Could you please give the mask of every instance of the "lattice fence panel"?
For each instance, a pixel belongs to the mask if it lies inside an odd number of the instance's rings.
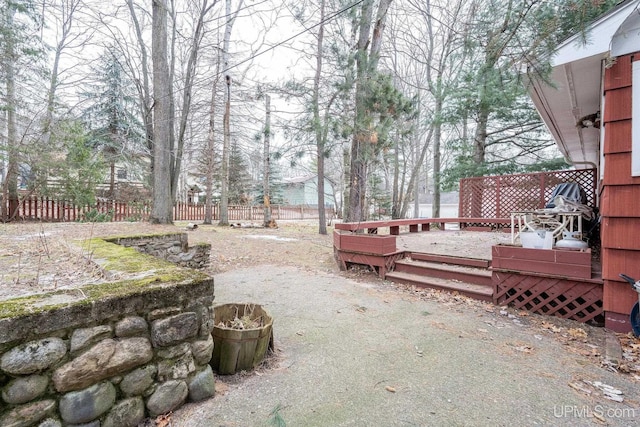
[[[460,181],[460,200],[459,217],[488,218],[509,218],[512,212],[543,208],[550,198],[553,191],[558,184],[566,182],[573,182],[578,183],[587,195],[587,202],[589,206],[595,207],[596,195],[596,170],[592,169],[582,170],[556,171],[527,174],[467,178]]]
[[[524,275],[520,274],[501,272],[494,272],[494,283],[496,287],[494,298],[498,304],[511,305],[519,309],[524,309],[535,313],[554,316],[584,322],[595,320],[600,322],[603,314],[603,294],[602,285],[598,283],[588,283],[565,279]]]

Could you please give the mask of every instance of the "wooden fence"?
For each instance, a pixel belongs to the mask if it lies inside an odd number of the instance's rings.
[[[114,201],[97,201],[95,205],[89,206],[76,206],[72,202],[37,196],[26,196],[19,201],[17,217],[21,220],[55,222],[93,221],[133,221],[148,220],[151,210],[149,203],[130,203]],[[291,220],[318,219],[319,215],[317,207],[302,205],[291,206],[287,205],[272,205],[272,219],[277,220]],[[264,210],[263,206],[239,205],[229,205],[228,210],[228,216],[229,222],[262,222],[264,217]],[[173,209],[173,221],[203,221],[205,216],[205,205],[199,204],[176,203]],[[220,210],[219,205],[212,205],[212,221],[218,221],[220,217]],[[335,211],[331,208],[326,208],[326,218],[335,218]]]
[[[582,170],[572,170],[509,175],[466,178],[460,181],[459,217],[480,218],[509,218],[512,212],[544,208],[556,186],[561,183],[571,182],[578,183],[587,195],[587,204],[592,207],[596,207],[597,178],[595,169],[586,169]]]

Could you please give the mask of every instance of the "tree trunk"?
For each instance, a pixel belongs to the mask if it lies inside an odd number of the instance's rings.
[[[173,163],[174,167],[172,179],[172,197],[175,198],[176,193],[178,186],[178,178],[181,173],[181,168],[184,150],[186,128],[188,124],[189,114],[192,102],[192,91],[196,74],[196,69],[198,62],[199,49],[204,35],[205,27],[205,17],[213,6],[208,5],[208,0],[203,0],[195,29],[192,38],[189,57],[186,70],[186,75],[184,80],[183,97],[178,133],[176,155]]]
[[[345,146],[343,149],[342,161],[344,174],[343,173],[342,203],[341,216],[346,223],[348,215],[350,204],[350,187],[351,189],[350,166],[351,163],[350,158],[350,152],[349,148]]]
[[[322,235],[327,235],[325,203],[325,138],[325,134],[322,124],[321,126],[319,99],[320,83],[323,61],[323,48],[324,30],[325,8],[325,0],[321,0],[320,7],[319,26],[317,38],[316,67],[314,79],[313,98],[313,116],[315,132],[316,144],[317,176],[317,195],[318,213],[319,217],[318,222],[318,233]]]
[[[434,124],[433,153],[433,189],[432,212],[432,218],[440,218],[441,180],[441,156],[442,116],[443,97],[442,92],[442,86],[440,76],[438,76],[435,104],[434,114],[435,120]]]
[[[376,17],[375,25],[371,34],[373,11],[373,0],[365,0],[362,4],[356,55],[356,77],[355,114],[354,131],[351,148],[350,186],[349,193],[349,206],[345,220],[349,222],[356,222],[365,220],[367,216],[366,197],[368,164],[371,160],[369,155],[372,138],[371,132],[366,124],[369,117],[369,107],[367,103],[369,88],[369,80],[375,72],[379,58],[386,15],[391,0],[381,0]],[[366,51],[370,43],[371,49]]]
[[[433,135],[433,127],[431,127],[424,143],[421,150],[418,161],[415,164],[412,170],[407,187],[407,194],[413,191],[414,186],[417,186],[417,182],[419,178],[421,168],[424,161],[425,161],[427,152],[430,145],[431,139]],[[409,203],[407,199],[404,199],[402,205],[401,214],[403,218],[408,211]]]
[[[230,150],[230,95],[231,79],[229,75],[225,75],[225,107],[223,119],[223,146],[222,150],[221,181],[221,189],[220,212],[219,225],[224,226],[229,226],[228,211],[229,170]]]
[[[270,96],[265,94],[265,107],[266,113],[264,135],[263,160],[263,191],[264,213],[264,218],[263,227],[270,227],[272,218],[271,216],[270,193],[270,141],[271,127],[270,119],[271,115],[270,104]]]
[[[3,209],[9,209],[3,213],[3,220],[12,220],[18,217],[19,198],[18,193],[18,173],[19,151],[17,136],[16,102],[15,81],[15,72],[14,63],[16,55],[13,36],[9,35],[6,39],[5,50],[5,66],[6,92],[5,96],[7,115],[7,167],[3,192],[3,200],[7,200],[9,205],[3,204]],[[13,24],[15,11],[15,7],[9,5],[5,12],[6,28],[13,29]]]
[[[209,112],[209,125],[207,139],[207,150],[205,154],[206,159],[205,166],[205,217],[203,223],[206,224],[212,224],[213,216],[212,208],[213,202],[213,185],[214,177],[215,155],[215,101],[218,78],[216,78],[213,85],[211,95],[211,101]],[[216,77],[218,74],[219,66],[217,66],[216,73]]]
[[[354,131],[352,139],[350,161],[350,173],[349,204],[347,214],[345,218],[345,222],[359,222],[365,219],[366,211],[365,207],[366,179],[365,149],[371,138],[364,125],[367,107],[366,103],[367,97],[367,79],[370,73],[367,48],[370,41],[370,32],[373,9],[373,0],[365,0],[362,4],[356,55],[356,73],[355,114]]]
[[[153,139],[154,143],[153,148],[153,206],[149,221],[152,223],[163,224],[172,224],[172,212],[173,204],[171,186],[171,102],[170,75],[167,56],[167,7],[166,0],[154,0],[152,18],[152,47],[154,110],[153,120],[154,124]]]
[[[473,159],[475,164],[480,165],[485,162],[485,156],[487,133],[487,126],[489,115],[489,108],[485,106],[481,105],[478,112],[478,117],[475,135],[474,138],[474,144]]]
[[[222,56],[223,68],[223,73],[225,73],[225,81],[226,85],[225,94],[225,110],[223,120],[223,146],[222,150],[221,181],[221,189],[220,212],[219,225],[224,226],[229,226],[228,211],[229,173],[230,143],[230,99],[231,77],[229,73],[229,54],[231,34],[235,19],[242,5],[242,1],[240,2],[235,14],[231,15],[231,0],[226,0],[225,7],[225,16],[229,17],[226,23],[223,42]]]
[[[400,196],[401,190],[399,186],[400,162],[399,159],[399,142],[396,140],[394,151],[393,166],[393,173],[392,196],[392,219],[396,219],[400,218],[401,198]]]
[[[153,157],[153,111],[148,71],[148,57],[146,45],[143,38],[139,22],[133,6],[133,0],[127,0],[127,4],[129,9],[141,54],[141,61],[140,72],[142,76],[142,82],[138,82],[137,86],[145,129],[145,136],[147,148],[151,157],[151,168],[153,173],[153,166],[154,162]]]

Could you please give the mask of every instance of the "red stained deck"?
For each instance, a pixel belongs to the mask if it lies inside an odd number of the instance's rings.
[[[362,264],[370,266],[386,279],[416,286],[455,292],[478,299],[508,305],[538,313],[586,322],[603,323],[603,284],[597,267],[593,272],[591,251],[545,250],[528,249],[510,245],[511,237],[509,233],[499,232],[481,232],[461,230],[432,230],[428,232],[419,232],[409,224],[410,220],[403,220],[397,234],[355,234],[349,231],[334,231],[334,242],[336,257],[342,268],[346,268],[351,264]],[[383,227],[395,227],[396,222],[359,223],[360,229],[386,232]],[[343,224],[340,228],[348,230],[359,228],[353,224]],[[395,246],[390,242],[395,239]]]

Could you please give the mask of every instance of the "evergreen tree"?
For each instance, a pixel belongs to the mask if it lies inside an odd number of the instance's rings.
[[[241,152],[237,146],[237,144],[233,144],[229,160],[229,187],[228,191],[229,201],[232,204],[247,204],[250,198],[251,182],[251,177],[248,171],[247,161],[245,157]]]
[[[281,169],[278,164],[279,154],[271,155],[271,159],[269,163],[269,189],[270,203],[271,205],[282,204],[284,203],[283,192],[283,183]],[[258,181],[253,187],[254,203],[261,206],[264,206],[264,188],[262,182],[262,175],[260,175],[260,179]]]
[[[115,197],[114,187],[115,179],[115,165],[119,162],[135,164],[137,157],[143,151],[145,140],[144,125],[136,113],[140,110],[137,104],[137,99],[132,83],[124,70],[116,47],[112,46],[106,49],[93,73],[95,80],[91,85],[90,89],[82,94],[91,105],[83,112],[83,119],[91,131],[91,145],[102,152],[110,167],[110,176],[109,197]]]
[[[57,196],[73,202],[77,206],[86,206],[95,204],[95,192],[98,184],[102,182],[105,170],[105,163],[100,153],[95,153],[89,135],[78,121],[62,122],[59,127],[60,131],[55,133],[55,138],[61,138],[61,141],[53,141],[62,144],[66,156],[57,159],[52,165],[52,175],[59,179],[59,185],[49,190]]]
[[[584,29],[589,20],[609,9],[616,0],[599,0],[583,1],[565,0],[524,2],[513,0],[480,0],[470,3],[473,19],[467,27],[464,47],[467,52],[466,69],[454,95],[456,102],[449,106],[448,117],[463,123],[471,122],[472,136],[468,139],[459,139],[452,148],[457,152],[456,163],[444,174],[449,185],[462,177],[492,174],[517,172],[537,161],[545,162],[544,149],[553,145],[533,107],[522,82],[522,70],[529,66],[543,79],[548,71],[548,59],[559,42],[569,35]]]
[[[35,2],[28,0],[17,2],[5,0],[0,2],[0,76],[1,82],[0,93],[2,97],[0,108],[4,115],[2,123],[6,128],[6,141],[0,148],[0,154],[3,163],[2,174],[3,181],[2,196],[9,204],[2,203],[2,215],[4,219],[16,217],[18,205],[18,178],[20,166],[25,160],[26,144],[29,140],[20,135],[20,128],[24,128],[25,122],[33,120],[33,114],[28,109],[27,100],[37,100],[40,94],[35,89],[37,80],[42,77],[41,59],[43,50],[41,42],[37,37],[40,20]]]

